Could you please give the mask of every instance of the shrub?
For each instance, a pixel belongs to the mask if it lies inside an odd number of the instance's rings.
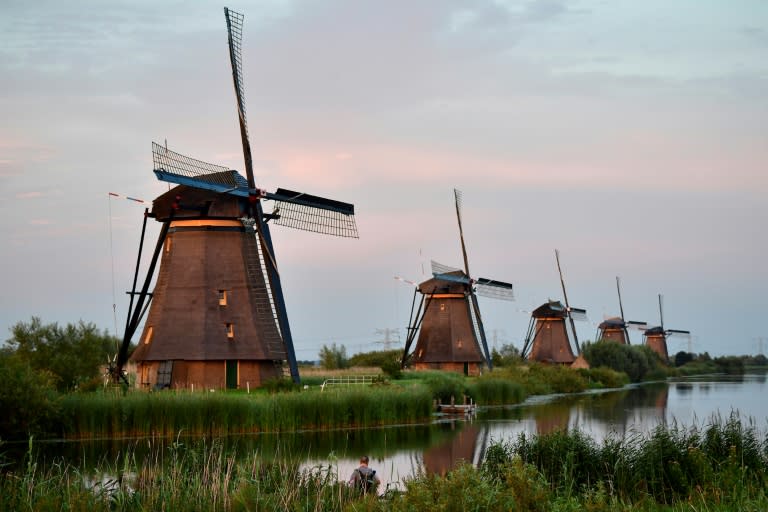
[[[467,391],[465,384],[465,378],[461,375],[451,372],[429,371],[424,373],[423,381],[429,390],[433,398],[445,403],[450,402],[452,396],[459,404],[462,400],[463,396]]]
[[[588,387],[587,380],[577,371],[568,367],[558,365],[536,364],[531,364],[529,372],[531,378],[537,378],[544,382],[553,393],[572,393],[584,391]]]
[[[401,356],[402,358],[402,350],[394,349],[395,350],[375,351],[355,354],[349,358],[349,366],[374,367],[381,367],[393,361],[396,361],[399,367]]]
[[[604,366],[619,372],[625,372],[632,382],[639,382],[646,378],[647,374],[661,369],[662,365],[658,355],[646,346],[626,345],[608,341],[599,341],[595,343],[585,343],[582,347],[582,353],[592,367]]]
[[[619,388],[629,384],[629,378],[626,373],[616,371],[607,367],[603,366],[589,369],[580,369],[579,373],[590,382],[598,385],[598,387],[611,388]]]
[[[286,392],[293,391],[297,391],[300,389],[300,385],[295,384],[292,379],[284,377],[283,378],[278,377],[269,379],[262,383],[262,388],[271,393]]]

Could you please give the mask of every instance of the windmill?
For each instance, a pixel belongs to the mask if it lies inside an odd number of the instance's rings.
[[[271,192],[256,188],[245,111],[241,55],[243,15],[225,8],[229,48],[246,177],[233,170],[191,158],[153,142],[153,169],[157,179],[177,185],[154,200],[151,212],[146,209],[124,337],[113,372],[117,381],[127,360],[128,346],[147,310],[144,329],[131,359],[137,363],[138,386],[160,388],[167,387],[230,388],[261,385],[266,379],[283,376],[282,361],[287,361],[291,377],[298,384],[299,374],[276,257],[270,234],[270,224],[337,236],[358,238],[353,205],[281,188]],[[145,231],[148,217],[163,223],[141,291],[136,291]],[[148,290],[159,259],[160,266],[154,292]],[[273,201],[272,213],[264,212],[264,202]]]
[[[645,330],[644,335],[645,344],[660,356],[666,362],[669,358],[667,343],[667,337],[674,335],[681,335],[690,338],[690,331],[685,330],[667,329],[664,328],[663,310],[663,297],[660,293],[658,296],[660,319],[660,326],[653,327]]]
[[[599,324],[597,334],[595,340],[601,340],[610,341],[622,344],[630,344],[630,339],[628,331],[628,327],[634,328],[643,329],[647,326],[647,322],[631,321],[625,321],[623,306],[621,296],[620,279],[617,275],[616,280],[617,291],[621,317],[609,317]]]
[[[570,307],[559,257],[559,251],[555,250],[556,259],[565,305],[559,301],[549,301],[535,309],[531,314],[531,318],[521,354],[525,358],[536,361],[563,364],[571,364],[577,359],[571,346],[565,319],[569,320],[577,353],[580,354],[580,349],[575,324],[576,320],[583,321],[587,319],[585,309]]]
[[[461,206],[461,192],[454,189],[455,206],[464,265],[464,270],[446,266],[433,261],[432,266],[433,277],[415,286],[407,336],[401,364],[403,368],[411,354],[415,369],[438,369],[462,372],[466,374],[478,374],[483,363],[491,370],[492,364],[477,298],[478,295],[503,300],[514,300],[513,284],[486,278],[473,279],[470,272],[462,225]],[[409,351],[415,340],[416,344],[412,355]],[[421,298],[416,309],[417,296],[420,292]]]

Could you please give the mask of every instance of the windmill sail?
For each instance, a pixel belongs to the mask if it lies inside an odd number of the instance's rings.
[[[465,275],[459,276],[455,274],[462,270],[431,260],[431,264],[432,272],[435,277],[439,277],[456,282],[472,283],[477,295],[489,298],[512,301],[515,300],[512,284],[505,282],[487,278],[478,278],[475,282]]]
[[[286,189],[279,188],[274,193],[258,191],[264,199],[275,201],[275,208],[270,217],[274,219],[273,224],[307,231],[344,237],[359,238],[354,215],[354,205],[347,203]],[[157,177],[163,181],[205,189],[220,193],[226,193],[245,198],[249,196],[249,189],[247,180],[235,170],[231,170],[226,167],[202,161],[170,150],[166,147],[154,142],[152,143],[154,171]]]
[[[435,261],[436,260],[431,260],[431,268],[433,274],[449,274],[455,272],[462,271],[458,268],[449,266]]]
[[[477,295],[489,298],[511,301],[515,300],[513,286],[513,284],[485,278],[479,278],[475,284],[475,288]]]
[[[248,186],[254,194],[255,184],[252,165],[252,156],[248,134],[247,121],[245,107],[242,68],[242,42],[243,14],[234,12],[225,7],[225,17],[227,22],[230,59],[237,103],[239,124],[243,149],[246,175]]]
[[[295,192],[285,189],[279,189],[273,194],[267,193],[266,198],[275,200],[275,207],[273,212],[274,224],[287,227],[324,234],[352,238],[358,238],[358,233],[354,215],[354,206],[350,204],[302,193]]]
[[[562,288],[566,308],[570,322],[574,339],[575,347],[576,345],[577,355],[581,352],[578,340],[578,337],[574,322],[575,318],[569,303],[564,280],[563,275],[560,264],[559,251],[555,249],[556,260]],[[584,311],[584,315],[586,316],[586,311]],[[576,313],[578,312],[578,308],[574,308],[577,310]]]
[[[455,205],[459,230],[461,246],[466,276],[470,279],[469,296],[471,307],[471,313],[473,313],[473,329],[476,334],[476,339],[479,336],[482,346],[486,362],[489,369],[493,368],[483,323],[474,288],[471,285],[471,275],[468,262],[468,257],[464,237],[461,213],[461,206],[462,194],[458,189],[454,189]]]

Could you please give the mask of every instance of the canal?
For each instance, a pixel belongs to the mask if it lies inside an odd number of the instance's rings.
[[[560,429],[580,429],[599,441],[608,436],[647,432],[660,424],[682,426],[705,425],[717,416],[726,419],[733,413],[745,421],[753,421],[764,433],[768,426],[768,402],[764,398],[768,390],[765,373],[749,373],[741,376],[703,376],[673,381],[634,385],[619,390],[595,391],[572,395],[533,397],[521,405],[480,409],[472,418],[437,416],[431,424],[395,426],[367,429],[233,436],[211,440],[186,438],[182,433],[174,440],[157,439],[109,440],[82,442],[38,442],[36,448],[40,456],[49,461],[62,458],[81,467],[95,466],[98,461],[115,460],[129,452],[138,462],[149,454],[173,444],[191,446],[207,443],[223,443],[228,451],[237,455],[256,452],[266,460],[283,459],[297,460],[304,468],[325,467],[338,474],[338,479],[345,480],[356,466],[360,455],[368,454],[384,486],[401,487],[403,480],[420,472],[444,474],[463,461],[478,464],[490,443],[512,439],[521,434],[544,434]]]

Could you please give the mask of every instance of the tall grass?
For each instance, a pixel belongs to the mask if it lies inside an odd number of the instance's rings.
[[[269,395],[246,395],[240,394],[171,392],[153,393],[135,392],[125,396],[108,393],[67,395],[61,400],[62,422],[62,436],[70,438],[114,438],[144,435],[172,436],[179,432],[198,435],[210,435],[255,432],[275,432],[346,427],[374,426],[390,423],[412,423],[426,420],[431,415],[431,395],[425,388],[418,386],[406,389],[395,387],[369,387],[365,389],[300,392]]]
[[[31,446],[23,465],[0,470],[0,510],[61,511],[85,512],[166,510],[199,512],[275,510],[334,512],[361,510],[400,512],[417,510],[506,511],[662,511],[767,510],[766,480],[767,442],[752,426],[732,417],[725,421],[716,420],[702,428],[683,429],[662,427],[647,435],[596,443],[579,432],[553,434],[490,445],[480,469],[465,464],[443,476],[421,473],[406,480],[404,492],[362,497],[344,484],[333,461],[307,468],[296,458],[267,456],[251,449],[235,453],[217,441],[203,440],[190,445],[177,441],[155,447],[141,456],[131,449],[90,469],[60,462],[44,465],[33,459]]]
[[[536,467],[550,484],[553,491],[565,497],[603,491],[623,501],[638,501],[649,498],[658,503],[671,503],[688,500],[732,504],[744,498],[765,500],[765,490],[768,483],[768,439],[761,436],[754,423],[744,423],[735,413],[726,420],[715,416],[708,425],[686,428],[661,425],[647,435],[637,434],[622,438],[609,438],[600,445],[580,431],[565,432],[561,431],[533,438],[522,434],[515,441],[496,444],[490,448],[484,462],[484,470],[498,474],[517,459]]]
[[[522,402],[527,396],[524,388],[520,383],[497,377],[493,374],[485,375],[468,384],[468,394],[478,403],[484,405],[497,405],[516,404]]]
[[[0,474],[0,510],[69,511],[141,511],[145,510],[206,511],[288,510],[339,511],[352,502],[358,502],[362,499],[339,480],[336,469],[330,464],[301,470],[298,461],[284,459],[280,462],[266,461],[257,453],[250,453],[239,459],[223,450],[220,444],[201,442],[194,446],[177,443],[150,453],[142,460],[137,460],[130,451],[113,462],[103,462],[91,472],[72,465],[55,463],[42,468],[32,461],[18,472]]]

